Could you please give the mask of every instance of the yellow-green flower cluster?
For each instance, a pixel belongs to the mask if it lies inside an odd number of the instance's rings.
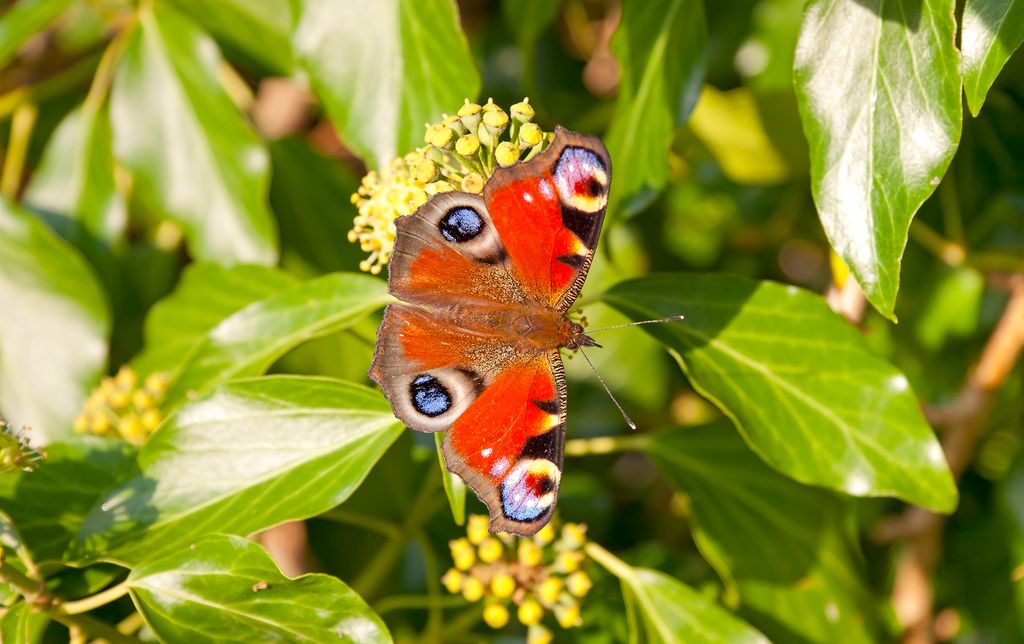
[[[586,527],[582,525],[566,523],[559,532],[549,523],[532,538],[519,538],[504,534],[491,535],[488,530],[487,516],[474,515],[469,518],[466,537],[449,542],[454,565],[441,579],[449,592],[462,595],[471,602],[483,601],[483,619],[491,628],[502,629],[511,619],[513,610],[518,621],[528,626],[528,644],[548,644],[554,636],[541,622],[546,613],[552,613],[561,628],[571,628],[581,625],[579,600],[589,592],[593,584],[585,569],[587,559],[583,551]]]
[[[126,365],[121,367],[115,377],[103,377],[100,386],[91,392],[82,410],[74,421],[74,430],[78,433],[91,433],[99,435],[118,435],[125,440],[134,444],[141,444],[159,425],[163,418],[160,407],[168,388],[169,380],[164,373],[153,373],[140,383],[134,370]]]
[[[456,115],[444,115],[441,121],[426,125],[425,146],[393,160],[379,171],[372,171],[363,178],[361,186],[351,199],[359,210],[347,238],[370,255],[360,263],[360,269],[377,275],[390,259],[395,237],[394,219],[410,214],[433,194],[452,190],[479,193],[496,168],[531,158],[547,147],[554,135],[532,122],[534,111],[525,97],[506,112],[490,100],[482,106],[467,99]]]
[[[0,472],[11,473],[22,471],[31,472],[34,465],[45,458],[45,453],[31,446],[28,437],[28,428],[23,428],[15,431],[4,420],[0,418]]]

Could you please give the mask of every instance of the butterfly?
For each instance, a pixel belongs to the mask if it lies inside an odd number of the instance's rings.
[[[448,470],[463,479],[489,509],[491,531],[529,536],[546,525],[556,506],[562,470],[566,425],[566,385],[560,350],[597,345],[567,313],[580,292],[592,262],[606,208],[611,177],[610,157],[600,139],[557,127],[550,147],[530,160],[495,170],[480,195],[455,191],[436,194],[412,214],[396,219],[396,240],[389,266],[389,292],[402,302],[386,307],[369,376],[383,388],[396,416],[410,428],[424,432],[446,432],[441,448]]]

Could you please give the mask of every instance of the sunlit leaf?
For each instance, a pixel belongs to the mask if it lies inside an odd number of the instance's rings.
[[[670,644],[674,642],[767,644],[768,640],[754,629],[681,582],[663,573],[651,569],[631,567],[594,543],[589,545],[586,552],[621,581],[624,593],[629,594],[642,618],[646,635],[645,642]]]
[[[457,8],[452,0],[301,0],[293,41],[297,57],[309,75],[313,87],[344,142],[371,166],[382,167],[389,159],[423,145],[424,123],[440,120],[442,113],[455,113],[466,99],[475,100],[481,83],[459,24]]]
[[[176,551],[203,536],[215,532],[245,535],[290,520],[314,516],[346,500],[402,430],[381,394],[363,386],[320,378],[273,376],[232,382],[187,405],[170,417],[139,451],[139,473],[95,505],[80,531],[72,555],[82,561],[102,559],[133,564]]]
[[[62,121],[49,143],[27,189],[24,199],[26,206],[42,213],[55,229],[85,252],[99,245],[111,245],[123,235],[127,215],[124,200],[115,185],[111,127],[106,107],[87,102],[72,112]]]
[[[1024,41],[1024,0],[967,0],[964,5],[962,24],[962,65],[964,89],[971,113],[977,116],[994,81],[1011,55]]]
[[[253,303],[224,319],[208,332],[174,374],[165,402],[166,408],[174,408],[188,398],[226,380],[261,374],[279,357],[302,342],[345,328],[390,301],[383,281],[363,274],[337,273],[318,278]]]
[[[938,441],[924,419],[905,375],[869,351],[861,335],[827,307],[821,298],[795,287],[725,275],[663,274],[625,282],[611,289],[604,300],[638,320],[684,314],[685,321],[643,327],[672,350],[695,388],[722,409],[732,419],[748,444],[767,462],[798,481],[824,486],[858,496],[895,496],[940,512],[950,512],[957,503],[956,489]]]
[[[299,641],[321,642],[338,641],[379,644],[392,641],[385,625],[357,594],[335,577],[319,574],[309,574],[293,579],[285,577],[271,558],[258,544],[241,537],[219,535],[206,538],[167,557],[148,561],[133,570],[128,580],[130,591],[145,620],[162,641],[216,642]]]
[[[172,4],[191,17],[206,30],[223,42],[231,45],[275,73],[285,75],[292,70],[292,58],[290,36],[292,25],[292,15],[289,0],[260,0],[255,2],[248,0],[171,0]]]
[[[182,225],[194,256],[227,264],[246,262],[272,265],[277,257],[277,232],[266,204],[269,156],[218,81],[218,68],[222,61],[215,43],[183,16],[163,5],[145,5],[139,12],[138,26],[131,32],[120,59],[111,96],[111,114],[115,138],[115,155],[132,173],[136,192],[146,205]]]
[[[141,376],[157,371],[172,372],[190,356],[193,350],[222,320],[254,302],[270,297],[299,284],[298,279],[280,270],[256,265],[242,265],[227,267],[214,263],[197,263],[187,267],[180,279],[174,292],[153,306],[145,321],[145,344],[143,352],[132,361],[133,366]]]
[[[50,616],[25,601],[21,601],[6,608],[0,619],[0,641],[16,644],[36,644],[43,640],[43,635],[50,622]]]
[[[823,490],[803,486],[779,474],[760,461],[727,424],[665,432],[655,435],[648,445],[648,453],[662,472],[689,498],[694,538],[705,557],[736,591],[745,617],[776,641],[876,642],[869,627],[874,621],[865,611],[871,598],[860,576],[863,565],[853,557],[851,545],[845,542],[845,513],[841,499]]]
[[[615,115],[605,140],[612,159],[614,176],[608,209],[612,216],[621,208],[627,213],[635,212],[649,203],[669,178],[668,151],[676,131],[690,114],[699,96],[704,74],[707,34],[702,0],[671,0],[665,3],[651,2],[624,2],[622,17],[612,41],[612,48],[619,63],[621,72]]]
[[[35,563],[59,561],[87,515],[103,494],[125,479],[134,465],[136,450],[124,441],[95,437],[77,437],[66,442],[53,443],[46,448],[47,457],[30,471],[0,476],[0,511],[7,515]]]
[[[462,479],[447,470],[441,448],[443,437],[443,432],[438,432],[434,435],[444,489],[452,512],[453,519],[457,525],[464,525],[466,517],[465,505],[466,499],[466,486]]]
[[[76,251],[56,236],[41,222],[0,198],[0,307],[0,412],[13,426],[30,425],[32,441],[44,444],[70,434],[72,421],[90,389],[105,368],[110,321],[105,297],[90,268]]]
[[[874,307],[893,320],[902,257],[912,217],[941,180],[959,143],[962,118],[958,53],[955,44],[954,0],[865,0],[813,0],[807,5],[795,59],[795,83],[811,155],[812,190],[822,223],[831,244],[848,265]]]
[[[789,94],[777,94],[770,99],[760,98],[748,90],[741,88],[723,92],[707,85],[689,121],[690,127],[715,158],[728,178],[740,184],[772,184],[784,181],[806,169],[806,148],[800,135],[795,103]],[[793,127],[789,127],[788,145],[779,140],[785,137],[775,135],[785,129],[787,120]]]

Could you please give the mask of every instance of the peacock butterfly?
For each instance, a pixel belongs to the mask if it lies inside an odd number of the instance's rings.
[[[557,128],[551,146],[530,160],[496,170],[479,195],[455,191],[437,194],[410,215],[396,219],[396,241],[389,267],[389,292],[403,302],[386,307],[369,376],[382,387],[397,417],[409,427],[422,432],[446,431],[442,448],[447,468],[464,480],[490,510],[490,529],[526,536],[534,534],[548,522],[556,505],[562,468],[566,425],[566,384],[559,350],[595,345],[582,327],[565,316],[584,284],[603,222],[611,177],[610,157],[600,139]]]

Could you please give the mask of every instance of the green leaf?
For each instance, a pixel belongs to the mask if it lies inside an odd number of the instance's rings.
[[[795,287],[725,275],[663,274],[618,284],[604,299],[637,320],[685,314],[685,321],[643,327],[670,348],[696,389],[732,419],[748,444],[768,463],[798,481],[832,488],[856,496],[894,496],[939,512],[950,512],[957,504],[957,492],[940,445],[924,419],[905,375],[870,352],[859,333],[828,308],[821,298]]]
[[[89,100],[72,112],[61,122],[50,141],[26,191],[24,201],[27,206],[41,213],[57,231],[77,247],[86,251],[103,245],[110,246],[124,235],[127,216],[125,201],[115,186],[111,127],[106,106],[95,107]]]
[[[656,643],[692,642],[697,643],[768,643],[767,639],[751,627],[678,580],[658,571],[630,566],[596,544],[590,543],[586,551],[594,560],[620,579],[624,594],[628,595],[642,616],[647,636],[641,641]]]
[[[271,142],[270,147],[273,169],[270,197],[272,206],[279,219],[282,247],[282,264],[303,274],[356,269],[366,254],[355,244],[347,242],[347,233],[352,228],[357,209],[353,206],[339,208],[339,202],[357,191],[360,182],[343,165],[332,161],[319,154],[304,139],[290,138]]]
[[[671,0],[667,3],[649,2],[624,2],[622,17],[611,44],[621,69],[615,115],[605,140],[614,165],[614,178],[608,209],[614,217],[620,208],[627,214],[633,214],[648,204],[665,184],[669,175],[668,151],[676,132],[694,108],[700,93],[704,74],[707,31],[702,0]]]
[[[542,33],[548,29],[558,15],[562,4],[561,0],[502,0],[501,9],[504,22],[516,36],[517,45],[525,56],[533,57],[535,43]]]
[[[106,363],[110,322],[105,297],[91,270],[75,250],[58,238],[41,222],[5,200],[0,198],[0,300],[3,310],[0,320],[0,412],[13,426],[30,425],[33,442],[43,444],[71,434],[71,422],[84,401],[89,390],[103,372]]]
[[[452,513],[455,523],[460,526],[465,524],[466,514],[465,515],[466,486],[462,479],[447,470],[442,451],[443,432],[436,432],[434,435],[443,485]]]
[[[424,123],[439,121],[443,113],[455,113],[466,98],[475,99],[481,82],[459,24],[457,8],[452,0],[350,0],[340,3],[333,0],[298,0],[301,7],[292,41],[296,55],[310,77],[311,83],[344,142],[372,167],[382,168],[390,159],[423,145]]]
[[[181,408],[154,433],[138,454],[139,474],[105,496],[86,519],[73,548],[73,557],[83,561],[101,559],[132,564],[168,554],[212,532],[246,535],[286,521],[306,518],[328,510],[347,499],[402,430],[382,395],[366,387],[329,379],[274,376],[232,382]]]
[[[841,500],[824,490],[803,486],[765,466],[747,447],[731,427],[721,424],[655,434],[647,446],[649,455],[668,479],[689,497],[693,535],[700,550],[734,592],[738,593],[744,615],[776,641],[865,642],[877,641],[867,626],[875,622],[865,614],[871,598],[859,577],[863,564],[856,560],[844,536],[845,507]]]
[[[39,611],[25,601],[20,601],[12,606],[8,607],[0,619],[0,641],[16,644],[35,644],[42,641],[44,632],[51,621],[47,614]]]
[[[949,270],[938,268],[939,278],[933,290],[929,295],[923,308],[918,314],[914,328],[918,339],[922,345],[931,351],[937,351],[951,337],[970,337],[977,331],[985,285],[985,277],[973,268],[962,266]]]
[[[210,330],[174,376],[165,401],[165,409],[172,409],[190,397],[226,380],[261,374],[286,352],[304,341],[346,328],[390,301],[384,281],[366,275],[353,273],[337,273],[318,278],[249,305],[223,320]]]
[[[285,75],[292,71],[293,63],[290,39],[292,24],[292,15],[288,0],[260,0],[256,3],[249,0],[170,0],[174,6],[194,19],[200,26],[223,42],[235,48],[276,74]]]
[[[218,68],[222,63],[216,44],[175,11],[160,5],[139,10],[138,26],[130,34],[118,67],[110,101],[116,156],[133,174],[135,189],[144,204],[183,225],[193,256],[225,263],[275,264],[277,235],[267,203],[269,156],[217,80]]]
[[[216,535],[201,540],[190,547],[158,560],[151,560],[135,569],[127,579],[131,595],[147,623],[161,640],[198,643],[288,641],[380,643],[392,641],[385,625],[357,594],[337,578],[322,574],[307,574],[294,579],[286,578],[261,546],[243,537]]]
[[[6,67],[16,55],[19,48],[32,37],[45,28],[72,4],[72,0],[21,0],[4,9],[4,13],[0,21],[0,68]]]
[[[174,292],[153,306],[146,319],[144,331],[145,339],[144,351],[133,360],[132,365],[142,377],[156,371],[172,372],[188,358],[196,346],[225,318],[254,302],[270,297],[298,285],[299,281],[291,275],[280,270],[256,265],[242,265],[227,267],[214,263],[195,263],[186,268]]]
[[[970,111],[976,117],[980,111],[989,90],[1008,59],[1024,40],[1024,0],[967,0],[964,5],[962,24],[962,67],[964,89]]]
[[[0,510],[9,517],[33,560],[38,563],[60,560],[88,514],[103,494],[126,479],[135,462],[135,450],[124,441],[94,437],[76,437],[68,442],[54,443],[46,448],[47,457],[31,471],[0,476]]]
[[[893,321],[903,251],[913,215],[940,182],[958,145],[962,118],[958,53],[955,44],[954,0],[811,0],[806,8],[795,60],[795,81],[805,133],[810,144],[812,191],[823,226],[832,246],[850,268],[873,306]]]

